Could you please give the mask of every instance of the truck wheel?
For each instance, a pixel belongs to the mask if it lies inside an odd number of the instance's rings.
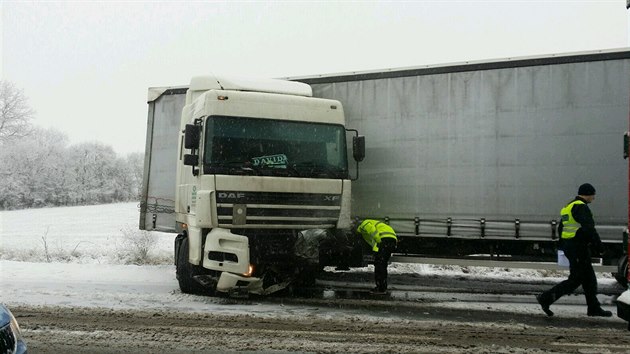
[[[204,274],[201,267],[191,264],[188,259],[189,251],[189,241],[187,237],[182,240],[177,254],[176,273],[176,277],[178,281],[180,289],[183,293],[194,294],[198,294],[207,293],[207,290],[193,278],[196,275]]]
[[[628,284],[627,274],[628,270],[628,255],[624,255],[619,259],[618,264],[618,270],[615,274],[614,272],[613,275],[619,284],[625,288]]]

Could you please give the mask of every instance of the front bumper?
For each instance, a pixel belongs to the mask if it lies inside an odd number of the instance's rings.
[[[246,277],[231,273],[226,272],[222,272],[218,281],[216,290],[220,292],[242,294],[252,293],[253,294],[263,294],[263,283],[262,279],[254,277]]]
[[[292,279],[288,278],[264,288],[262,277],[256,277],[244,276],[251,273],[250,266],[249,239],[245,236],[233,234],[230,230],[219,228],[215,228],[208,233],[204,246],[203,267],[210,270],[216,271],[219,275],[217,280],[213,277],[212,281],[216,281],[216,291],[236,295],[256,294],[265,295],[284,289],[291,283]],[[206,283],[210,284],[211,280]]]

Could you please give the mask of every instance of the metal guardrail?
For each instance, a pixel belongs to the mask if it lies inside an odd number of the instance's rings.
[[[521,261],[499,260],[473,259],[437,258],[393,255],[391,258],[391,262],[424,264],[447,265],[472,266],[509,268],[528,269],[553,270],[569,270],[569,267],[560,266],[556,263],[546,262],[527,262]],[[594,263],[593,267],[596,272],[617,272],[617,266],[609,265],[605,265]]]

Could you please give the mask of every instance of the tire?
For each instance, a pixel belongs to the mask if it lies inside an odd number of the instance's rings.
[[[624,288],[628,286],[628,281],[627,277],[628,271],[628,255],[624,255],[619,259],[618,264],[618,269],[616,273],[613,273],[613,275],[619,284],[624,287]]]
[[[178,281],[180,289],[183,293],[192,294],[208,294],[209,290],[206,289],[193,278],[194,276],[203,274],[203,268],[189,263],[188,254],[189,256],[189,241],[187,237],[184,237],[178,250],[176,268],[176,277]]]

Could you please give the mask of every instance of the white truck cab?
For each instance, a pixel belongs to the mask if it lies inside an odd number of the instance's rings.
[[[177,275],[183,292],[195,292],[199,283],[222,292],[237,290],[263,294],[268,287],[261,277],[271,269],[276,273],[291,273],[293,247],[297,233],[302,230],[325,229],[340,233],[349,233],[351,184],[348,166],[344,112],[340,101],[312,97],[311,86],[302,83],[278,80],[254,80],[208,76],[193,78],[187,91],[181,119],[176,178],[175,217],[180,234],[176,243]],[[364,155],[363,137],[354,137],[358,152],[353,155]]]

